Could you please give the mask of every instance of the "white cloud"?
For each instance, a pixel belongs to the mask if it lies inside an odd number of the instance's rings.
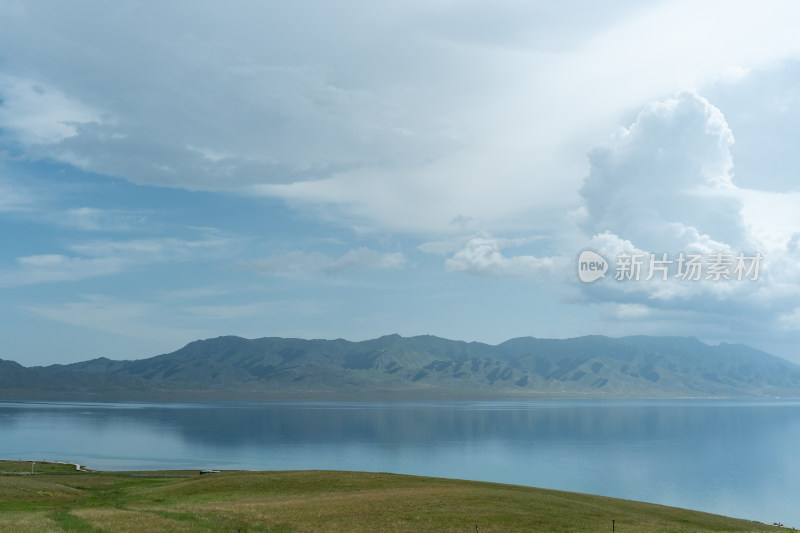
[[[619,130],[608,144],[590,151],[590,171],[581,190],[583,202],[580,225],[591,237],[589,244],[613,261],[621,252],[644,255],[643,273],[648,271],[650,253],[661,259],[665,252],[673,262],[682,253],[698,253],[704,256],[717,251],[728,253],[755,252],[758,247],[754,236],[748,232],[742,218],[743,203],[739,189],[734,185],[732,171],[733,165],[730,148],[733,143],[733,135],[721,112],[705,99],[693,93],[684,92],[669,100],[648,104],[630,127]],[[653,279],[649,282],[608,284],[627,297],[638,293],[647,298],[665,301],[677,299],[693,300],[704,295],[719,298],[750,293],[757,288],[749,284],[688,283],[674,278],[672,272],[668,281]]]
[[[171,324],[158,323],[159,309],[152,304],[131,302],[122,302],[100,295],[84,295],[82,301],[54,304],[28,305],[23,308],[47,319],[72,325],[112,333],[126,337],[140,339],[144,338],[172,345],[183,343],[190,339],[202,338],[206,332],[199,329],[181,328]]]
[[[9,287],[50,282],[71,281],[114,274],[120,272],[128,265],[128,261],[120,257],[91,258],[71,256],[59,254],[42,254],[16,258],[20,268],[0,271],[0,286]]]
[[[290,315],[300,316],[319,315],[328,311],[329,306],[328,302],[316,301],[312,302],[308,301],[290,300],[292,301],[276,301],[226,305],[220,304],[187,306],[180,310],[205,320],[239,320],[249,318],[265,317],[279,315],[283,316]]]
[[[797,208],[800,203],[800,192],[788,192],[782,193],[749,189],[739,189],[738,193],[742,203],[742,214],[743,222],[750,234],[769,250],[792,250],[790,244],[795,241],[795,236],[800,226],[800,212]]]
[[[500,252],[504,245],[522,244],[497,239],[487,234],[479,234],[469,239],[464,246],[445,262],[446,268],[452,271],[459,271],[474,275],[492,277],[527,277],[534,278],[538,276],[543,280],[562,270],[568,265],[562,258],[550,257],[539,258],[529,255],[523,255],[507,257]]]
[[[516,247],[544,239],[546,237],[538,235],[536,236],[508,238],[493,237],[484,231],[474,235],[457,237],[452,238],[447,240],[426,242],[416,247],[425,254],[446,255],[450,253],[456,252],[461,249],[472,239],[476,237],[492,238],[500,248],[511,247]]]
[[[743,204],[734,193],[730,147],[733,143],[733,136],[720,111],[703,98],[693,93],[682,93],[675,98],[650,104],[644,108],[633,125],[616,133],[608,145],[596,148],[589,154],[591,169],[581,190],[585,209],[582,227],[591,234],[608,231],[631,241],[636,245],[652,251],[684,249],[703,240],[738,245],[746,244],[740,213]]]
[[[485,48],[474,42],[469,49],[477,57],[475,70],[488,69],[483,59],[502,66],[493,72],[500,82],[469,110],[454,110],[455,117],[471,116],[462,132],[463,145],[443,152],[440,157],[420,165],[362,169],[337,173],[321,182],[258,186],[253,190],[297,202],[330,206],[335,213],[370,221],[378,226],[422,233],[454,231],[449,223],[457,214],[480,218],[494,231],[535,225],[549,230],[558,224],[584,168],[582,155],[586,145],[623,112],[658,97],[715,80],[733,70],[740,72],[798,54],[800,39],[778,12],[791,17],[798,7],[786,2],[772,2],[770,12],[741,3],[697,5],[691,2],[666,2],[635,10],[580,35],[564,30],[573,44],[552,55],[549,50],[518,48]],[[768,43],[750,30],[752,23],[775,32],[776,40]],[[719,11],[725,11],[725,25],[719,24]]]
[[[348,251],[345,255],[326,266],[324,270],[331,273],[354,269],[373,269],[377,270],[400,269],[405,266],[406,260],[404,254],[399,252],[387,253],[382,253],[363,247],[357,249]]]
[[[234,244],[235,239],[221,232],[212,231],[198,239],[192,240],[188,239],[170,238],[119,240],[98,240],[70,245],[69,249],[84,256],[95,257],[124,257],[132,259],[142,259],[152,261],[185,260],[207,252],[218,252],[224,248]]]
[[[58,2],[0,6],[0,50],[4,50],[1,122],[31,157],[51,157],[94,171],[137,182],[199,190],[231,190],[267,195],[325,208],[328,216],[363,226],[431,234],[458,231],[451,222],[456,218],[481,220],[494,231],[550,224],[575,199],[571,196],[585,167],[581,156],[588,141],[629,108],[676,90],[755,69],[800,52],[800,38],[794,28],[798,5],[775,1],[766,4],[671,1],[637,7],[625,2],[581,5],[573,9],[515,2],[496,2],[490,9],[478,3],[399,2],[370,6],[355,1],[336,5],[251,3],[228,6],[175,2],[167,6],[115,3],[68,6]]]
[[[52,157],[95,172],[121,176],[134,182],[208,190],[238,190],[255,183],[284,183],[321,178],[341,169],[379,164],[402,157],[424,158],[430,156],[440,134],[425,116],[406,116],[401,93],[369,86],[363,75],[352,79],[341,71],[352,58],[353,48],[342,50],[327,59],[312,54],[306,58],[297,47],[287,47],[285,39],[299,38],[326,56],[344,44],[339,28],[333,33],[328,19],[313,21],[324,9],[318,5],[308,12],[285,7],[253,4],[234,9],[188,3],[165,9],[149,6],[95,5],[90,16],[75,6],[52,18],[62,5],[31,5],[21,14],[0,6],[0,16],[14,23],[0,37],[2,48],[7,51],[5,83],[0,88],[4,113],[0,115],[0,124],[25,145],[38,145],[27,154],[36,157]],[[298,32],[286,35],[280,17],[301,15],[305,20]],[[74,46],[61,65],[53,65],[49,58],[67,42]],[[283,57],[287,48],[298,54],[294,57]],[[38,75],[10,74],[38,70]],[[103,18],[102,26],[87,22]],[[237,30],[226,30],[225,19]],[[268,31],[268,20],[278,26]],[[260,21],[252,27],[244,20]]]
[[[78,127],[85,124],[100,121],[100,114],[95,110],[67,96],[59,89],[47,84],[28,79],[17,78],[0,74],[0,127],[13,135],[15,139],[25,145],[38,145],[57,144],[66,139],[78,135]]]
[[[349,251],[339,258],[334,258],[320,252],[312,252],[294,251],[281,255],[245,262],[241,262],[236,265],[241,268],[258,271],[265,274],[292,277],[306,277],[314,273],[336,274],[352,270],[379,270],[400,269],[404,268],[406,261],[405,255],[400,252],[383,253],[364,247]]]
[[[280,275],[292,277],[298,276],[302,277],[307,275],[311,272],[322,271],[326,266],[334,261],[331,257],[319,252],[311,252],[293,251],[285,254],[251,261],[238,263],[237,266],[244,269],[253,270],[266,274],[275,275]]]
[[[790,311],[783,313],[778,316],[778,322],[780,327],[786,330],[792,331],[796,331],[800,330],[800,306]]]
[[[0,213],[5,212],[13,213],[14,212],[24,212],[32,210],[36,202],[32,194],[27,188],[9,180],[0,179]]]
[[[735,320],[741,329],[792,329],[796,316],[796,300],[800,292],[800,251],[795,245],[796,217],[785,212],[796,195],[740,189],[734,182],[731,148],[733,136],[722,113],[706,100],[692,93],[683,93],[675,98],[646,106],[632,126],[617,133],[608,144],[591,152],[591,169],[580,192],[584,203],[578,218],[589,239],[585,245],[600,252],[612,265],[606,279],[594,285],[578,287],[586,301],[615,303],[614,315],[618,318],[637,318],[661,322],[663,327],[674,327],[691,314],[691,325]],[[675,278],[677,257],[682,253],[701,253],[706,268],[711,253],[763,255],[758,280],[737,280],[731,265],[731,281],[709,281],[705,270],[699,282]],[[614,264],[621,253],[642,254],[641,280],[615,280]],[[662,280],[660,274],[645,282],[652,252],[659,260],[665,252],[673,262],[667,281]]]
[[[614,313],[616,317],[623,320],[630,319],[636,319],[646,317],[652,314],[652,309],[640,304],[618,304],[615,309]]]
[[[59,281],[73,281],[95,277],[116,274],[141,265],[165,262],[220,258],[222,253],[235,244],[235,239],[213,232],[195,240],[169,238],[155,239],[137,239],[125,241],[99,240],[70,245],[68,249],[76,255],[54,254],[40,254],[20,257],[16,259],[17,267],[0,270],[0,287],[9,287]]]
[[[169,300],[199,299],[203,299],[211,297],[218,297],[228,295],[235,291],[231,289],[218,287],[200,286],[202,287],[195,287],[165,291],[161,291],[159,295],[162,299]]]
[[[20,177],[10,178],[12,171],[8,170],[4,164],[2,151],[0,154],[0,213],[5,213],[21,220],[33,220],[73,229],[99,232],[140,230],[147,221],[148,210],[137,212],[133,210],[100,208],[87,206],[63,208],[57,205],[59,190],[50,184],[36,183],[30,179],[26,180]]]
[[[144,215],[130,212],[89,207],[76,207],[59,213],[53,218],[54,222],[60,225],[85,231],[130,231],[134,229],[140,229],[147,219]]]
[[[183,307],[183,311],[200,317],[205,319],[222,320],[234,320],[264,315],[272,306],[268,303],[256,303],[233,305],[200,305]]]
[[[737,65],[733,65],[724,71],[719,76],[719,80],[724,83],[736,83],[740,82],[746,78],[752,73],[752,69],[742,67]]]
[[[441,241],[434,241],[426,242],[418,246],[417,249],[427,254],[446,255],[458,251],[466,242],[469,238],[465,238],[461,239],[457,239]]]

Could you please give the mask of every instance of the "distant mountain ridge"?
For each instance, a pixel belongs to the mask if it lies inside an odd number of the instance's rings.
[[[0,358],[0,399],[153,400],[237,400],[322,398],[521,397],[567,396],[580,397],[661,397],[800,396],[800,366],[744,345],[722,344],[712,347],[692,337],[665,337],[635,336],[619,338],[592,336],[564,339],[515,338],[497,345],[450,340],[428,335],[411,337],[391,335],[361,342],[283,338],[247,339],[231,336],[195,341],[176,351],[146,359],[121,361],[102,358],[71,364],[28,368]]]

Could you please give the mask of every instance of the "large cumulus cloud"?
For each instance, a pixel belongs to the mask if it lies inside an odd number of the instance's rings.
[[[621,236],[646,250],[675,252],[696,244],[741,246],[748,244],[741,218],[742,200],[736,196],[732,173],[733,164],[730,152],[734,137],[720,110],[699,95],[687,92],[667,100],[651,103],[642,110],[632,126],[618,130],[608,145],[595,148],[589,153],[590,171],[580,191],[584,208],[581,226],[589,234],[608,232]]]
[[[627,320],[659,320],[673,328],[682,323],[711,330],[727,329],[728,335],[745,331],[771,331],[798,328],[796,301],[800,291],[800,257],[796,245],[795,232],[779,231],[765,220],[755,224],[746,214],[759,210],[752,206],[770,202],[777,210],[794,196],[768,193],[737,187],[731,150],[735,138],[722,112],[706,99],[690,91],[646,106],[630,127],[617,131],[608,143],[589,152],[590,170],[580,191],[581,203],[577,221],[585,236],[584,243],[614,262],[621,253],[643,255],[643,273],[648,270],[650,253],[676,260],[681,252],[701,254],[706,263],[712,253],[763,255],[758,280],[708,280],[706,270],[699,281],[678,280],[674,263],[665,282],[660,275],[646,282],[644,273],[640,281],[607,279],[592,286],[580,286],[582,300],[611,306],[616,316],[625,316]]]

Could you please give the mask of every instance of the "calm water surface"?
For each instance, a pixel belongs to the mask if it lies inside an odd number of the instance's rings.
[[[66,460],[102,470],[183,468],[252,469],[329,469],[379,471],[502,482],[614,496],[677,506],[800,527],[800,401],[717,401],[550,400],[533,402],[181,404],[0,403],[0,459]]]

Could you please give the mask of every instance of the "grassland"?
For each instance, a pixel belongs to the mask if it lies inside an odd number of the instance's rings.
[[[429,532],[483,532],[515,531],[588,532],[611,531],[613,519],[617,532],[668,531],[776,531],[777,527],[705,513],[617,499],[509,485],[388,474],[321,471],[294,471],[272,472],[228,471],[200,476],[197,471],[116,472],[78,472],[72,464],[38,463],[32,476],[30,462],[0,461],[0,471],[17,473],[0,474],[0,531],[17,533],[62,531],[99,532],[197,532],[201,531],[240,532],[360,532],[398,531]]]

